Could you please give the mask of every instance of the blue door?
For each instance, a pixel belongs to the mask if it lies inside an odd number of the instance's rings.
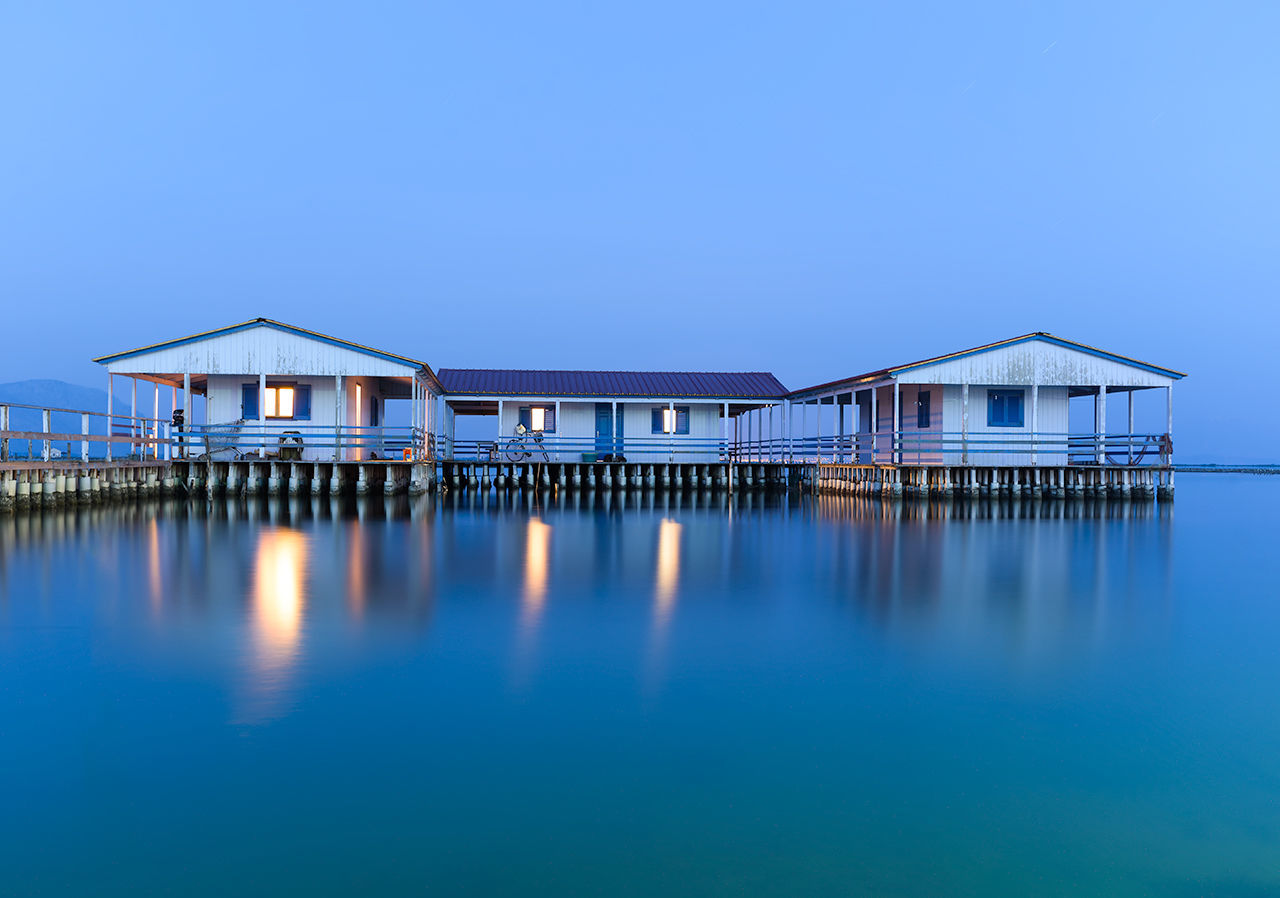
[[[613,452],[612,444],[613,440],[612,425],[612,407],[610,403],[596,403],[595,423],[595,450],[600,457]]]

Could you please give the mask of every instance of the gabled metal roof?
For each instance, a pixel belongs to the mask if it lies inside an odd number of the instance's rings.
[[[791,392],[788,398],[800,398],[838,388],[860,384],[867,384],[893,377],[906,371],[1030,341],[1039,341],[1065,347],[1175,379],[1186,377],[1185,373],[1157,366],[1044,332],[1036,332],[980,346],[905,364],[886,368],[801,389]]]
[[[659,372],[503,369],[441,369],[437,375],[447,395],[517,396],[632,397],[670,398],[697,397],[732,399],[769,399],[786,397],[787,389],[769,372]]]
[[[338,346],[393,362],[397,362],[420,369],[430,370],[425,362],[375,349],[364,345],[326,335],[263,317],[228,326],[93,359],[97,363],[106,363],[195,342],[257,327],[268,327]]]

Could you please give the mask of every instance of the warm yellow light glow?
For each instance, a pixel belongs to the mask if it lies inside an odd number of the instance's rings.
[[[163,601],[163,593],[157,520],[153,519],[149,523],[148,550],[149,585],[152,610],[158,612]]]
[[[547,585],[551,527],[540,520],[530,519],[526,536],[525,576],[523,604],[526,614],[535,615],[540,610],[544,602]]]
[[[672,433],[675,429],[675,412],[672,408],[667,408],[662,410],[663,420],[663,433]]]
[[[291,418],[294,413],[294,387],[267,387],[265,391],[265,417],[272,417]]]
[[[545,428],[545,409],[538,407],[533,407],[531,410],[531,429],[536,432],[542,432]]]
[[[657,565],[656,608],[659,621],[664,622],[669,616],[674,605],[678,584],[680,561],[681,524],[672,520],[663,520],[660,524],[659,531]]]
[[[254,721],[274,716],[285,699],[300,645],[305,607],[305,577],[308,565],[309,545],[300,532],[281,529],[263,531],[259,537],[255,562],[251,625],[253,651],[248,675],[246,705],[240,714],[244,721]]]
[[[290,662],[299,643],[304,601],[303,581],[307,560],[307,544],[300,532],[288,530],[271,530],[263,532],[259,541],[255,570],[254,613],[255,633],[260,650],[259,659],[264,672],[272,672]]]

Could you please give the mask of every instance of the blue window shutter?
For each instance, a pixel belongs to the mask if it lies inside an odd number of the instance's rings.
[[[309,385],[300,385],[295,388],[294,407],[294,420],[310,420],[310,399],[311,393]]]
[[[241,417],[245,420],[255,420],[259,418],[258,389],[259,384],[253,383],[243,384],[242,391],[242,408]]]
[[[663,409],[659,407],[654,407],[651,412],[651,432],[654,434],[663,434]]]
[[[689,434],[690,430],[690,406],[681,406],[676,408],[676,416],[675,429],[677,434]]]
[[[931,422],[931,395],[929,391],[921,391],[918,393],[917,406],[917,429],[929,429]]]
[[[531,408],[526,406],[520,408],[518,418],[520,426],[521,425],[527,430],[531,430]]]
[[[544,408],[544,432],[554,433],[556,429],[555,406],[548,406]]]
[[[1020,427],[1024,425],[1024,390],[989,390],[988,395],[988,426],[1005,427]]]

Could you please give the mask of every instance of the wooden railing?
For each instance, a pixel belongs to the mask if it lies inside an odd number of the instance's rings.
[[[310,426],[304,423],[272,421],[265,425],[255,420],[223,424],[174,427],[171,436],[171,451],[174,458],[229,461],[234,460],[264,458],[285,460],[330,461],[380,460],[419,461],[433,457],[435,438],[420,428],[405,426]]]
[[[169,422],[152,418],[13,403],[0,404],[0,462],[74,460],[87,463],[93,460],[113,460],[158,461],[167,458]],[[14,411],[40,412],[39,430],[15,429]],[[55,422],[60,426],[78,429],[55,430]]]

